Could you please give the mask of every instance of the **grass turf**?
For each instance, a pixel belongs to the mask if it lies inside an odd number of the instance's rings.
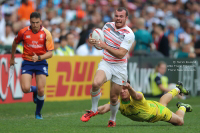
[[[61,132],[70,133],[108,133],[112,132],[117,133],[166,133],[200,133],[200,125],[199,127],[200,121],[200,107],[199,100],[200,102],[200,97],[194,97],[186,100],[182,100],[174,99],[168,105],[169,109],[175,112],[177,109],[176,105],[177,101],[181,101],[185,103],[191,104],[193,107],[193,112],[186,113],[184,120],[185,120],[185,124],[182,126],[174,126],[168,123],[164,122],[149,123],[145,122],[135,122],[123,116],[118,111],[117,118],[117,126],[114,128],[106,128],[110,114],[109,113],[102,115],[98,115],[93,118],[88,122],[81,122],[80,117],[84,114],[86,109],[90,109],[91,105],[91,101],[89,100],[80,101],[58,102],[45,102],[44,107],[42,112],[44,120],[38,120],[34,119],[35,104],[31,102],[29,103],[2,104],[0,106],[0,132],[3,133],[19,133],[17,132],[24,133],[52,133],[56,132],[61,133]],[[100,100],[99,105],[105,104],[109,100]],[[157,101],[160,99],[152,99]]]

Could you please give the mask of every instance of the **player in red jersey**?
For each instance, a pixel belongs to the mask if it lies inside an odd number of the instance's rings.
[[[14,57],[17,45],[21,42],[23,42],[24,49],[23,54],[22,56],[24,61],[23,61],[21,69],[21,73],[20,82],[22,90],[25,93],[33,92],[33,96],[34,102],[35,103],[37,104],[36,108],[35,117],[37,119],[43,119],[40,112],[41,112],[44,102],[44,90],[46,82],[46,76],[48,76],[48,64],[46,60],[47,59],[51,58],[53,54],[52,50],[54,50],[54,46],[51,34],[49,31],[42,26],[41,15],[37,12],[33,12],[30,16],[30,22],[31,26],[26,27],[20,30],[14,40],[12,46],[12,51],[11,55],[10,66],[15,64]],[[36,78],[36,86],[31,86],[32,75],[34,74],[35,72]]]

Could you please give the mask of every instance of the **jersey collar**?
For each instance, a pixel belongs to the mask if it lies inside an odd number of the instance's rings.
[[[114,21],[114,30],[117,31],[118,31],[126,27],[128,25],[126,25],[123,27],[119,29],[116,28],[115,23]]]
[[[130,99],[129,101],[123,101],[121,98],[121,103],[124,104],[129,104],[130,103]]]
[[[32,32],[32,33],[36,34],[42,30],[43,28],[43,26],[41,24],[39,31],[36,33],[33,32],[31,26],[29,26],[29,28]]]

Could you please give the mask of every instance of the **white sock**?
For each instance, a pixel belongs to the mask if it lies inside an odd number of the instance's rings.
[[[116,121],[116,115],[118,111],[120,103],[117,101],[117,103],[113,104],[115,105],[110,104],[110,112],[111,112],[110,116],[110,120],[115,121]]]
[[[98,91],[94,92],[91,91],[92,101],[92,109],[90,109],[94,112],[96,112],[98,107],[98,102],[100,98],[101,94],[100,89]]]
[[[45,99],[45,95],[41,96],[37,95],[37,98],[40,100],[44,100]]]

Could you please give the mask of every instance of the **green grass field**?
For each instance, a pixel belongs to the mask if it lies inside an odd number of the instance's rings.
[[[105,133],[162,133],[200,133],[200,97],[195,97],[182,101],[190,104],[193,106],[193,112],[186,113],[185,118],[185,124],[182,126],[174,126],[168,123],[164,122],[151,123],[143,122],[134,122],[123,116],[118,111],[117,118],[117,126],[114,128],[106,128],[110,114],[110,113],[103,115],[98,115],[93,118],[88,122],[84,123],[80,121],[80,118],[86,109],[90,109],[91,105],[91,101],[89,100],[80,101],[62,102],[45,102],[44,107],[42,112],[44,120],[38,120],[34,119],[35,105],[33,102],[27,103],[3,104],[0,105],[0,133],[52,133],[56,132],[61,133]],[[179,99],[173,99],[168,106],[173,112],[177,110],[176,104]],[[108,100],[100,100],[99,105],[101,105],[108,102]],[[153,99],[157,101],[159,99]]]

